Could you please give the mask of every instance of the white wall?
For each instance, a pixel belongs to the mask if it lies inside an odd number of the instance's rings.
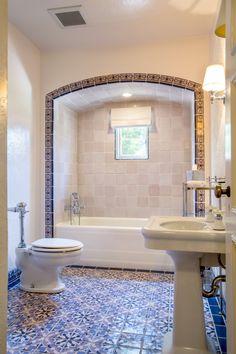
[[[210,107],[210,115],[211,137],[211,176],[225,177],[225,106],[222,101],[217,101],[212,104],[209,101],[208,103]],[[225,39],[216,36],[212,34],[210,46],[210,51],[211,55],[210,60],[210,64],[220,64],[225,65]]]
[[[38,144],[39,138],[39,111],[40,89],[40,52],[28,39],[13,26],[9,24],[8,67],[8,107],[9,111],[8,126],[8,207],[14,206],[19,202],[23,201],[27,203],[27,207],[30,212],[25,217],[25,238],[27,242],[39,236],[39,199],[38,190],[39,182],[38,178],[39,174],[39,148]],[[20,239],[19,226],[19,218],[18,214],[8,212],[9,230],[8,229],[9,248],[9,269],[15,268],[15,248],[18,244]]]
[[[202,83],[205,70],[209,60],[209,37],[195,37],[182,40],[170,42],[160,42],[152,45],[131,47],[107,50],[73,51],[65,51],[61,52],[55,51],[50,51],[42,53],[42,92],[45,94],[63,85],[94,76],[129,72],[159,73],[174,76],[185,78]]]

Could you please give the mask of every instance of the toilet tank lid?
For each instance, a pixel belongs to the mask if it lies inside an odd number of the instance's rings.
[[[56,238],[42,238],[32,242],[32,246],[38,248],[56,249],[75,248],[83,248],[83,243],[79,241],[70,239]]]

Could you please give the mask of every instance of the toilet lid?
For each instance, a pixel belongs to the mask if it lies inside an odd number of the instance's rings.
[[[75,240],[59,238],[43,238],[32,242],[32,250],[44,252],[63,252],[74,251],[79,250],[83,248],[83,243],[79,241]]]

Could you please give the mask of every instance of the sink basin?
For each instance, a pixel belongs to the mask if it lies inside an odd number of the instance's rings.
[[[171,230],[203,230],[209,227],[203,222],[192,221],[186,220],[174,220],[176,221],[171,221],[161,222],[160,225],[163,229],[164,228]]]
[[[145,241],[145,247],[153,249],[184,251],[210,253],[225,253],[225,243],[226,231],[221,231],[213,230],[212,224],[206,223],[204,218],[178,217],[167,216],[165,217],[153,216],[148,220],[147,224],[143,227],[142,231]]]
[[[205,329],[204,316],[202,297],[202,282],[200,274],[200,261],[203,256],[208,257],[220,253],[225,253],[225,245],[226,231],[217,231],[212,229],[212,224],[206,223],[204,218],[176,217],[164,217],[152,216],[142,230],[144,238],[145,247],[152,249],[166,250],[174,262],[175,267],[174,316],[173,331],[165,334],[162,354],[169,354],[207,354],[215,352],[211,344],[211,341],[207,338]]]

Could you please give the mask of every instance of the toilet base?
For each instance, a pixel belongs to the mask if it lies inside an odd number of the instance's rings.
[[[48,289],[49,288],[44,288],[30,287],[24,286],[20,284],[19,288],[24,291],[28,292],[41,293],[58,293],[62,292],[65,288],[65,284],[64,283],[60,283],[58,286]]]
[[[69,250],[68,252],[60,251],[53,252],[51,248],[47,251],[47,248],[43,251],[34,250],[29,246],[25,248],[16,248],[16,264],[19,270],[21,270],[20,281],[20,289],[27,292],[40,293],[59,293],[65,289],[65,285],[60,276],[61,269],[70,264],[77,264],[80,255],[83,249]],[[52,246],[55,246],[55,241]],[[45,241],[46,239],[40,240]],[[69,240],[75,242],[77,241]]]

